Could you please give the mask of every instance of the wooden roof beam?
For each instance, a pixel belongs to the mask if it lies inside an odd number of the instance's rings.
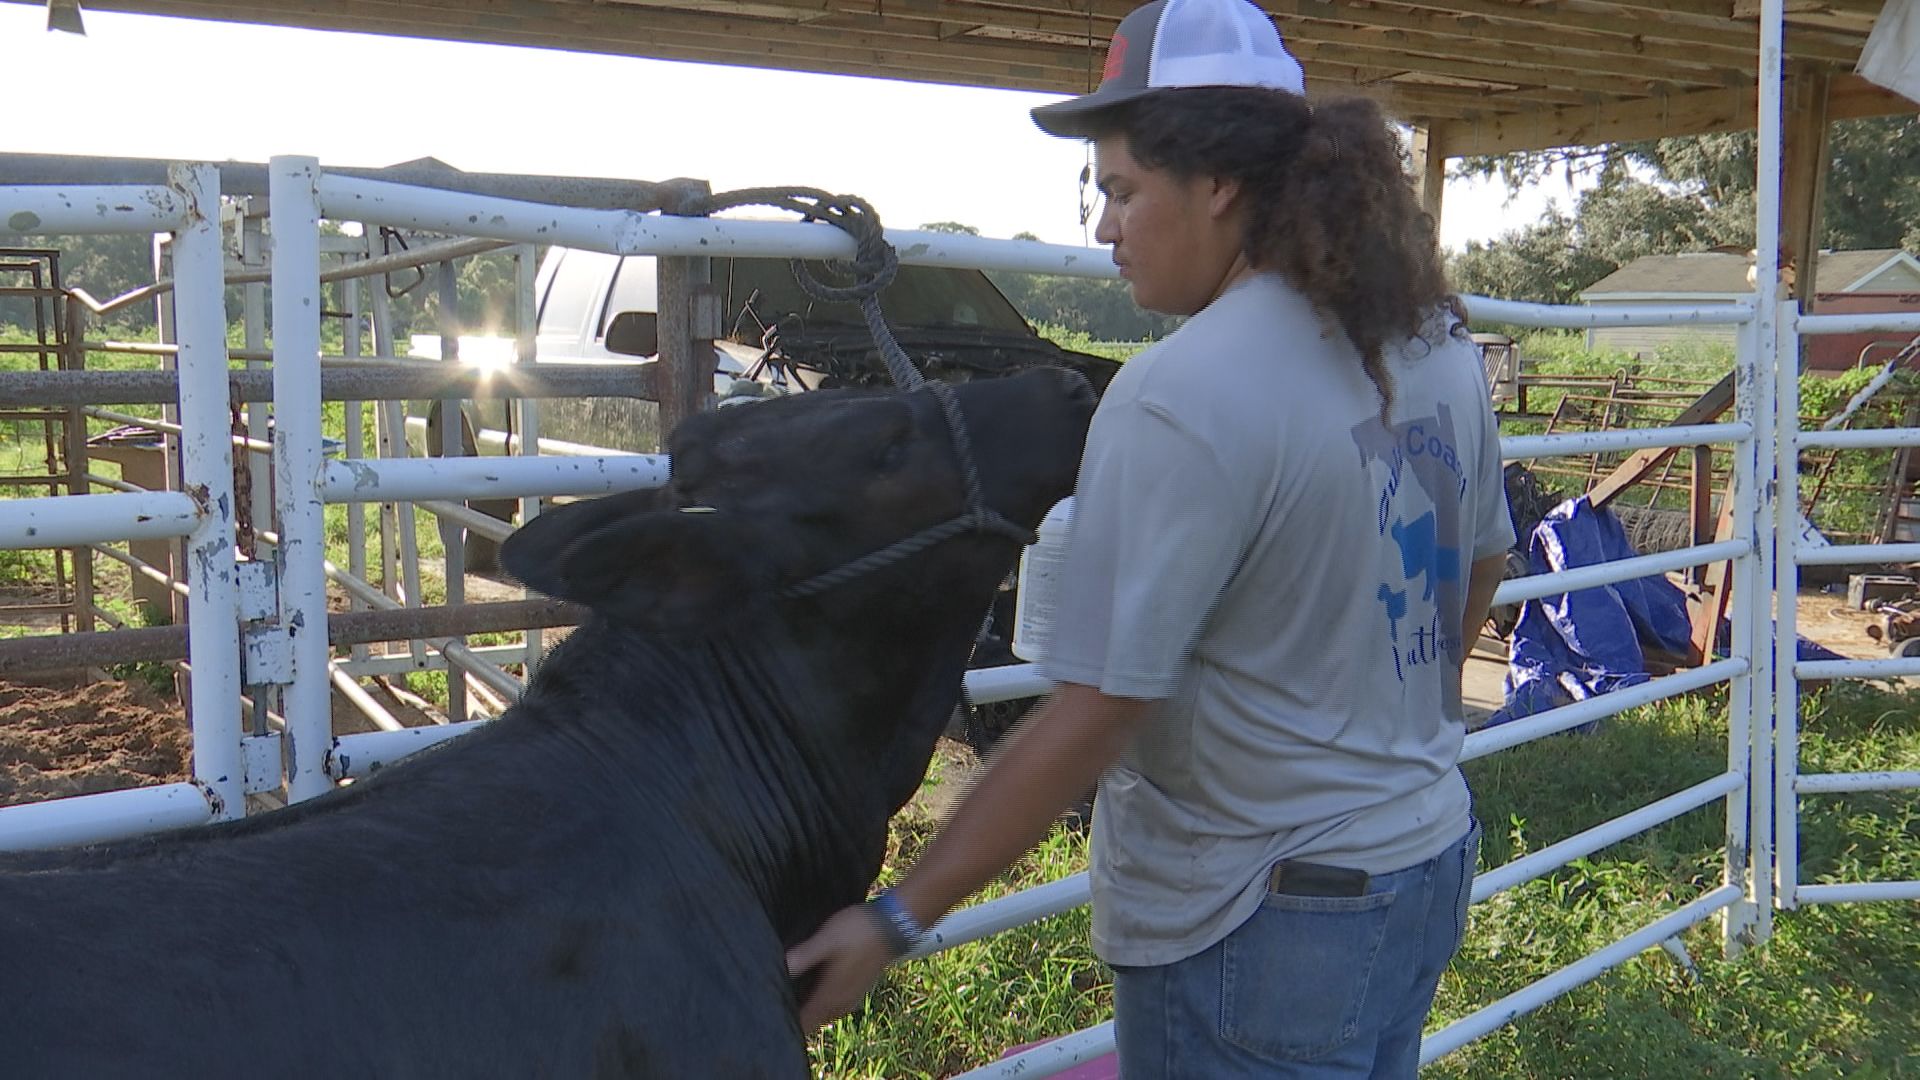
[[[1735,68],[1677,64],[1649,59],[1560,51],[1538,46],[1505,44],[1487,57],[1502,64],[1548,72],[1571,72],[1619,80],[1624,66],[1629,66],[1634,77],[1678,85],[1705,88],[1722,88],[1747,82],[1752,76]],[[1353,28],[1301,19],[1288,26],[1288,41],[1335,44],[1412,56],[1408,66],[1418,66],[1425,58],[1457,55],[1462,48],[1459,40],[1418,32]]]
[[[1757,53],[1757,32],[1730,19],[1708,20],[1682,16],[1657,17],[1647,13],[1633,18],[1621,12],[1578,8],[1566,3],[1547,8],[1495,0],[1393,0],[1402,7],[1476,16],[1549,28],[1586,31],[1625,37],[1743,49]],[[1851,64],[1857,60],[1862,42],[1826,33],[1787,28],[1787,52],[1795,56]]]
[[[1294,50],[1304,64],[1309,66],[1316,61],[1330,61],[1396,68],[1404,71],[1469,79],[1490,84],[1534,87],[1544,90],[1583,91],[1610,96],[1649,96],[1660,92],[1660,86],[1640,79],[1585,74],[1497,62],[1481,62],[1401,54],[1384,57],[1370,49],[1298,41]]]
[[[1546,28],[1535,25],[1496,22],[1473,16],[1423,10],[1405,10],[1377,5],[1331,7],[1323,0],[1261,0],[1266,9],[1275,14],[1284,35],[1304,32],[1299,28],[1329,19],[1355,25],[1408,31],[1474,42],[1484,46],[1526,45],[1609,58],[1630,63],[1652,60],[1734,69],[1751,74],[1755,65],[1755,50],[1750,47],[1683,45],[1617,36]]]
[[[1589,146],[1665,136],[1754,129],[1757,112],[1757,91],[1753,86],[1738,89],[1713,90],[1650,100],[1612,103],[1582,108],[1555,107],[1535,112],[1443,122],[1437,125],[1448,153],[1456,157],[1568,146]],[[1829,87],[1827,117],[1831,120],[1920,112],[1920,105],[1850,74],[1833,76]]]

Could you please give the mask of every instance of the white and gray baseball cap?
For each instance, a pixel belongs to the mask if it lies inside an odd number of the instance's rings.
[[[1249,0],[1153,0],[1129,13],[1120,23],[1110,43],[1100,87],[1088,94],[1032,109],[1035,124],[1052,136],[1086,138],[1094,120],[1111,107],[1160,89],[1195,87],[1258,87],[1305,96],[1303,68],[1287,50],[1270,16]]]

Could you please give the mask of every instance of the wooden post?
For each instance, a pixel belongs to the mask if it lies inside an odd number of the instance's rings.
[[[717,297],[710,282],[710,261],[706,258],[662,256],[658,262],[658,354],[656,384],[662,450],[667,437],[680,422],[706,408],[712,394],[715,367],[713,341],[719,334],[719,314]]]
[[[1436,236],[1439,232],[1443,208],[1446,153],[1435,126],[1430,124],[1413,127],[1411,141],[1412,179],[1423,210],[1433,219]]]
[[[1782,293],[1797,298],[1801,312],[1811,314],[1817,293],[1817,264],[1823,234],[1822,205],[1829,162],[1828,111],[1831,75],[1825,66],[1798,61],[1789,65],[1785,89],[1785,114],[1783,121],[1781,230],[1781,266],[1794,268],[1790,286]]]
[[[1690,662],[1696,667],[1711,662],[1719,625],[1726,612],[1731,597],[1732,561],[1722,560],[1707,566],[1699,597],[1691,612]],[[1731,539],[1733,534],[1734,480],[1729,476],[1714,534],[1715,542]]]

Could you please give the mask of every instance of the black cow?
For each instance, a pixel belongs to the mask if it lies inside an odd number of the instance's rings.
[[[700,415],[675,434],[670,488],[577,503],[537,519],[507,542],[502,560],[532,586],[591,605],[594,617],[550,653],[520,703],[487,727],[303,805],[252,819],[86,849],[0,857],[0,1075],[26,1077],[804,1077],[808,1068],[783,954],[834,909],[863,897],[882,861],[887,819],[912,796],[956,700],[970,644],[1018,546],[978,514],[922,550],[869,569],[856,560],[965,513],[963,474],[942,400],[932,390],[903,393],[817,392]],[[1077,375],[1048,370],[953,388],[981,481],[978,502],[1029,530],[1071,486],[1094,397]]]

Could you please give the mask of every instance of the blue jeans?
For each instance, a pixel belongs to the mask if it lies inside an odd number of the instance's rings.
[[[1442,973],[1462,941],[1481,832],[1476,822],[1465,836],[1431,861],[1372,878],[1364,895],[1349,897],[1269,895],[1251,918],[1220,942],[1193,956],[1161,967],[1114,967],[1116,1032],[1121,1080],[1232,1080],[1236,1078],[1385,1078],[1409,1080],[1415,1076],[1423,1027]]]

